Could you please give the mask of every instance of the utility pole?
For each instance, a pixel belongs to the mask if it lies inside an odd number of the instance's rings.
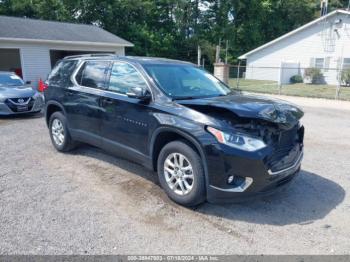
[[[216,55],[215,62],[218,63],[219,61],[220,47],[218,44],[216,47]]]
[[[228,64],[228,40],[226,40],[226,44],[225,57],[225,64]]]
[[[239,89],[240,74],[240,70],[241,60],[239,60],[237,71],[236,86],[237,89]]]
[[[350,0],[349,0],[347,8],[347,12],[348,11],[350,10]]]
[[[321,13],[320,15],[321,17],[327,15],[328,11],[328,0],[321,0]]]
[[[341,59],[340,63],[340,67],[338,69],[338,82],[336,90],[335,99],[336,100],[340,99],[339,98],[340,93],[341,89],[342,79],[342,73],[344,65],[344,54],[345,42],[343,41],[341,53],[341,55],[340,59]]]
[[[216,55],[215,62],[218,63],[220,59],[220,51],[221,41],[221,37],[219,40],[219,45],[216,46]]]
[[[197,65],[200,66],[201,64],[201,48],[198,44],[197,55]]]

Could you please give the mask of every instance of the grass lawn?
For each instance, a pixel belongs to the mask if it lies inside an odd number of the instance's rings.
[[[302,84],[283,85],[281,91],[281,95],[299,96],[308,97],[321,98],[334,99],[336,91],[336,86],[328,85],[318,85],[306,84],[302,83]],[[277,82],[273,81],[256,80],[240,79],[239,82],[239,89],[243,91],[260,93],[273,94],[279,94],[279,90]],[[350,87],[342,87],[340,93],[339,99],[344,100],[350,101]],[[237,79],[231,78],[228,84],[233,88],[237,88]]]

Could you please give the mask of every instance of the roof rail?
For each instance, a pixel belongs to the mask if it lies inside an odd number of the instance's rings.
[[[117,54],[107,53],[95,53],[91,54],[84,54],[78,55],[66,56],[65,59],[77,58],[84,57],[93,57],[108,56],[117,56]]]

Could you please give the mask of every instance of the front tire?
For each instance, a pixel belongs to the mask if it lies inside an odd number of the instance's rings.
[[[75,143],[71,138],[69,131],[67,127],[67,121],[65,116],[60,112],[56,112],[51,115],[49,122],[49,126],[50,136],[52,143],[57,150],[61,152],[67,152],[71,150],[75,147]]]
[[[162,187],[170,198],[174,201],[184,206],[195,206],[204,202],[206,198],[205,191],[205,177],[201,159],[197,152],[187,144],[181,141],[174,141],[164,146],[159,155],[157,166],[159,181]]]

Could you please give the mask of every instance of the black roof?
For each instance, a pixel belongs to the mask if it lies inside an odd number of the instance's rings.
[[[85,54],[83,55],[69,56],[64,59],[70,59],[97,60],[103,60],[107,58],[110,59],[120,60],[139,63],[140,64],[180,64],[189,65],[193,65],[195,64],[189,62],[178,60],[163,58],[153,57],[131,56],[120,56],[112,54],[102,54],[96,53],[98,54]]]
[[[46,40],[68,42],[87,42],[104,43],[129,46],[133,46],[131,43],[123,39],[96,26],[92,25],[78,24],[62,22],[58,22],[16,17],[0,16],[0,38],[28,39],[31,40]]]

